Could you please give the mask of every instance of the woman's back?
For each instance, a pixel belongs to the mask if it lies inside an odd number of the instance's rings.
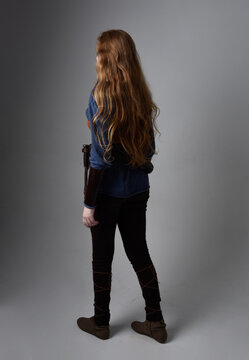
[[[105,169],[99,188],[98,192],[117,197],[129,197],[146,190],[150,187],[148,174],[142,168],[138,167],[134,168],[126,164],[125,158],[120,151],[116,151],[114,160],[107,164],[103,158],[104,150],[100,145],[95,134],[92,120],[98,110],[99,109],[91,91],[89,99],[88,107],[85,112],[90,124],[92,145],[91,147],[90,160],[90,167],[97,169]],[[155,141],[153,132],[150,132],[152,148],[155,149]],[[97,120],[97,130],[100,135],[100,124]],[[150,159],[152,157],[152,153],[150,150],[147,155]]]

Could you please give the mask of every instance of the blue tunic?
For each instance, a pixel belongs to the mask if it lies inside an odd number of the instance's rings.
[[[90,161],[90,166],[96,169],[105,169],[101,183],[98,190],[98,193],[103,193],[112,196],[122,198],[126,198],[147,190],[150,186],[148,174],[139,168],[133,168],[123,163],[116,157],[110,164],[105,162],[103,158],[104,150],[100,145],[94,130],[92,121],[93,117],[98,110],[97,104],[91,92],[87,109],[86,109],[85,113],[89,121],[91,130],[91,149],[89,163]],[[101,127],[98,119],[96,123],[98,133],[101,138]],[[153,134],[152,139],[152,145],[155,150],[155,140]],[[152,157],[152,152],[149,150],[148,156]],[[85,206],[89,208],[95,208],[95,206],[90,207],[84,203]],[[110,159],[107,154],[107,159]],[[105,142],[107,143],[105,137]]]

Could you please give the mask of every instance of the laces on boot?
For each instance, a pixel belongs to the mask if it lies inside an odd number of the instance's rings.
[[[102,272],[93,270],[93,275],[94,281],[93,279],[94,285],[94,290],[95,294],[107,291],[109,294],[111,289],[112,273],[110,272]],[[96,304],[96,300],[93,305],[94,305],[95,309],[95,313],[94,318],[102,317],[106,315],[106,313],[109,313],[109,307],[105,308],[103,308]],[[104,274],[104,276],[107,277],[108,285],[107,287],[103,286],[104,285],[97,284],[96,279],[96,274]],[[96,309],[100,311],[102,313],[98,313],[96,310]],[[106,281],[105,277],[104,279]]]
[[[144,294],[144,289],[147,288],[153,289],[157,291],[157,296],[158,294],[160,299],[159,290],[159,283],[153,263],[150,264],[150,265],[141,269],[135,271],[138,277],[139,282],[143,292]],[[146,316],[148,317],[153,314],[157,312],[161,312],[161,307],[154,307],[148,306],[147,303],[145,309],[146,311]],[[152,274],[152,278],[148,281],[143,283],[142,278],[143,276],[144,275],[140,274],[147,270],[151,270]],[[154,282],[156,286],[152,286],[151,283],[152,283]],[[147,302],[148,304],[148,301],[146,301]],[[150,310],[152,311],[147,311]]]

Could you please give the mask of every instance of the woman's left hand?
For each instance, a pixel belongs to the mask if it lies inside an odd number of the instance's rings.
[[[100,222],[94,219],[94,215],[95,209],[91,209],[84,206],[83,211],[82,219],[85,226],[89,227],[89,228],[98,224]]]

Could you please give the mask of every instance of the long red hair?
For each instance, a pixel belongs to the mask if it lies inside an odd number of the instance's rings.
[[[149,149],[154,154],[159,154],[152,148],[150,131],[155,137],[155,131],[161,134],[158,129],[156,123],[160,110],[154,102],[149,87],[146,82],[142,69],[140,58],[133,40],[129,34],[123,30],[117,30],[113,29],[101,33],[97,39],[96,52],[99,56],[99,61],[96,65],[97,80],[92,90],[94,98],[98,106],[98,110],[93,119],[93,124],[99,143],[104,150],[104,160],[107,161],[106,154],[110,153],[113,144],[120,143],[128,155],[130,160],[128,164],[133,167],[141,166],[148,160],[146,155]],[[99,134],[95,122],[101,118],[101,134]],[[108,142],[106,145],[104,133],[108,136]]]

